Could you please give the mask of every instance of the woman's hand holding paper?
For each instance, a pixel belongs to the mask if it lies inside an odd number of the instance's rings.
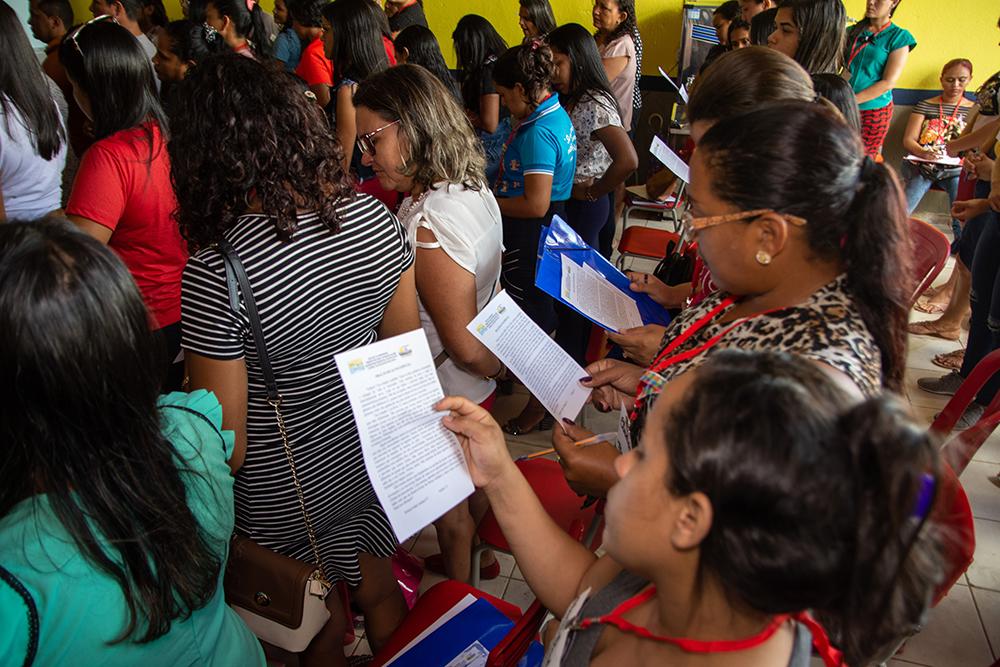
[[[608,338],[622,348],[626,357],[642,365],[649,365],[660,348],[666,328],[660,325],[651,324],[624,330],[618,333],[608,332]]]
[[[607,412],[613,409],[617,410],[623,405],[629,405],[634,398],[639,381],[644,369],[631,363],[612,359],[601,359],[589,365],[585,369],[588,376],[579,380],[581,385],[593,390],[590,399],[599,410]]]
[[[442,420],[445,427],[456,435],[464,451],[473,483],[476,487],[486,489],[511,471],[517,471],[508,451],[504,435],[499,426],[490,414],[485,409],[463,397],[446,397],[434,406],[434,410],[450,412]]]

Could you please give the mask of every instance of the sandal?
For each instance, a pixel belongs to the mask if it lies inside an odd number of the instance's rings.
[[[936,366],[949,370],[960,370],[964,360],[965,348],[946,353],[939,354],[934,356],[931,361]]]
[[[941,338],[945,340],[954,341],[959,340],[961,331],[960,329],[952,330],[941,330],[934,327],[936,321],[921,321],[912,323],[908,325],[908,331],[910,334],[930,336]]]
[[[940,314],[945,312],[947,306],[937,303],[927,300],[929,301],[919,301],[914,305],[914,309],[920,312],[930,314]]]
[[[543,431],[550,430],[554,427],[555,419],[551,414],[546,413],[537,423],[532,426],[525,428],[516,423],[516,418],[509,420],[502,425],[502,430],[509,435],[518,436],[530,433],[534,431]]]

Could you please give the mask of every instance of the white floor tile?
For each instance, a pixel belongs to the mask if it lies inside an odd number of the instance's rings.
[[[366,638],[361,638],[354,647],[354,651],[350,655],[371,655],[372,652],[369,646],[369,644]]]
[[[906,394],[912,405],[918,407],[942,409],[951,396],[944,396],[927,392],[919,388],[916,383],[917,379],[923,377],[937,377],[948,373],[943,368],[937,371],[915,372],[908,372],[906,377],[904,386]]]
[[[998,429],[984,442],[974,456],[973,460],[985,463],[1000,464],[1000,429]]]
[[[993,590],[1000,591],[1000,522],[981,519],[975,519],[975,531],[976,543],[975,558],[967,573],[967,577],[971,586]]]
[[[931,610],[927,624],[921,633],[907,641],[902,652],[897,657],[903,660],[936,667],[967,665],[971,667],[985,667],[994,660],[981,625],[978,613],[969,588],[956,586],[938,606]]]
[[[481,590],[495,597],[502,598],[506,589],[509,578],[507,577],[500,576],[491,580],[481,581],[478,587]]]
[[[536,596],[534,594],[525,582],[515,579],[511,579],[503,596],[503,599],[520,607],[524,612],[534,601]]]
[[[976,603],[982,623],[995,657],[1000,657],[1000,592],[977,588],[971,588],[971,592]]]
[[[514,557],[511,554],[495,551],[495,555],[500,565],[500,576],[503,578],[507,578],[511,577],[512,572],[516,565]]]
[[[910,334],[909,339],[909,350],[907,358],[908,371],[912,373],[915,368],[919,372],[931,374],[944,371],[932,363],[933,357],[939,354],[951,352],[962,347],[961,341],[949,341],[935,337]]]
[[[969,498],[974,517],[996,521],[1000,521],[1000,489],[988,480],[989,476],[997,474],[1000,468],[995,464],[972,461],[963,473],[960,480]]]

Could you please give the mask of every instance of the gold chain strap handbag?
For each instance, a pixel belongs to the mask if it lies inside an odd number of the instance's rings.
[[[251,539],[234,534],[224,581],[226,600],[259,639],[291,652],[302,653],[331,617],[325,602],[332,587],[324,572],[315,533],[305,501],[281,409],[281,399],[266,349],[260,319],[245,270],[236,251],[228,241],[224,240],[215,246],[223,257],[230,303],[233,312],[239,314],[239,299],[241,291],[265,383],[268,404],[273,408],[315,562],[305,562],[279,554],[257,544]]]

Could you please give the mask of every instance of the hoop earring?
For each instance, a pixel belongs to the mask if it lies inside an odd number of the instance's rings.
[[[766,266],[770,264],[772,260],[772,256],[764,250],[760,250],[755,254],[755,259],[757,263],[763,266]]]

